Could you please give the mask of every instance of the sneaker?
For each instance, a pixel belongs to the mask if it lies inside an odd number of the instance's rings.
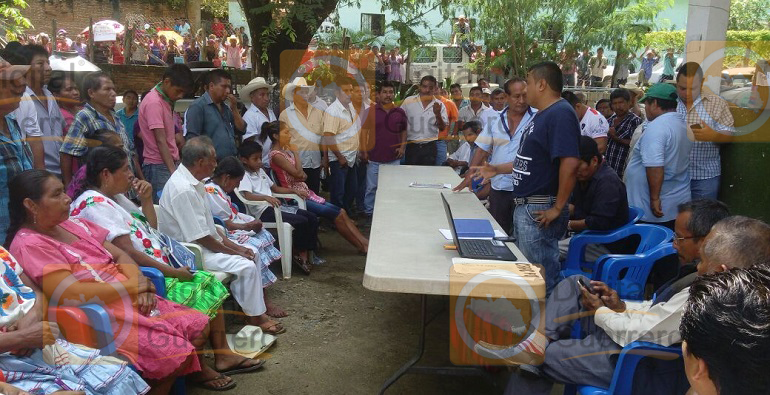
[[[541,365],[544,359],[545,347],[547,344],[547,339],[536,331],[535,333],[515,346],[511,350],[511,346],[502,346],[480,341],[474,347],[474,351],[482,357],[503,361],[508,365]]]

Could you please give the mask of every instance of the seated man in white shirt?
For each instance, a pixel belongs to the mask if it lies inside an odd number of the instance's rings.
[[[183,242],[194,242],[202,246],[203,254],[203,265],[206,270],[228,273],[235,277],[230,283],[230,291],[247,317],[248,324],[260,326],[264,332],[274,334],[285,332],[283,326],[266,315],[267,308],[265,303],[261,278],[260,267],[254,262],[255,254],[251,249],[237,245],[219,232],[215,226],[203,180],[211,176],[217,164],[213,142],[207,136],[198,136],[187,141],[181,152],[181,164],[166,183],[160,201],[160,207],[157,213],[159,229],[174,239]]]
[[[585,104],[585,99],[580,99],[573,91],[564,91],[561,96],[570,103],[576,111],[581,127],[581,134],[592,138],[596,141],[600,152],[603,156],[607,148],[609,124],[604,116],[594,109]]]
[[[729,215],[725,205],[717,201],[700,200],[682,209],[676,220],[677,232],[675,246],[682,264],[697,260],[699,254],[703,254],[703,260],[698,268],[698,273],[693,273],[665,286],[657,293],[654,301],[621,301],[617,292],[601,282],[592,281],[582,276],[572,276],[557,284],[546,302],[546,313],[541,315],[540,327],[516,346],[499,346],[480,341],[475,347],[476,352],[485,357],[502,360],[510,365],[531,365],[511,377],[505,393],[536,394],[550,394],[552,383],[579,384],[608,388],[612,379],[618,352],[625,346],[635,341],[646,341],[666,346],[681,342],[679,326],[690,284],[700,275],[736,267],[745,267],[750,264],[737,258],[719,262],[707,254],[712,251],[707,248],[695,249],[696,243],[704,243],[703,235],[710,235],[715,223]],[[583,339],[571,339],[574,320],[581,317],[582,328],[588,335]],[[661,377],[652,384],[668,388],[678,375],[668,378]],[[729,238],[720,238],[715,249],[720,250]],[[590,292],[578,282],[589,284]],[[730,250],[733,256],[745,253]],[[765,242],[770,250],[770,236]]]
[[[462,176],[468,169],[472,157],[476,149],[475,141],[481,131],[481,124],[477,121],[471,121],[464,124],[462,130],[461,130],[465,140],[455,152],[451,154],[445,163],[450,166]]]

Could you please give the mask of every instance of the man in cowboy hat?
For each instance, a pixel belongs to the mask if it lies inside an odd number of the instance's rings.
[[[268,157],[271,147],[271,141],[264,136],[260,136],[263,123],[276,121],[277,119],[273,111],[267,108],[270,100],[269,95],[275,84],[267,84],[263,77],[257,77],[249,82],[245,87],[240,90],[240,94],[242,102],[247,103],[251,102],[252,106],[246,111],[243,118],[246,123],[246,131],[243,137],[244,141],[258,141],[263,147],[263,166],[269,169],[269,161]]]
[[[291,143],[297,147],[303,170],[308,177],[305,181],[309,188],[316,193],[320,193],[321,155],[319,145],[323,130],[323,120],[325,107],[313,105],[310,99],[316,87],[308,84],[304,77],[296,77],[293,81],[285,86],[282,96],[291,103],[280,113],[279,120],[282,128],[287,128],[291,136]]]

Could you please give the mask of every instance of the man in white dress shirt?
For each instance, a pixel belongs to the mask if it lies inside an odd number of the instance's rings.
[[[263,148],[263,164],[265,168],[269,168],[269,162],[268,155],[271,149],[271,143],[270,139],[266,138],[264,140],[260,138],[262,125],[266,123],[276,121],[277,119],[273,111],[268,108],[270,99],[269,95],[275,84],[270,85],[266,83],[264,77],[257,77],[249,82],[245,87],[240,90],[240,97],[243,102],[249,102],[252,104],[242,118],[246,123],[246,131],[243,137],[243,142],[252,141],[258,141]]]

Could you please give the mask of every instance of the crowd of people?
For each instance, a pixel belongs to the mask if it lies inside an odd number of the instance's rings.
[[[746,345],[737,357],[727,345],[714,354],[699,322],[710,323],[723,342],[739,335],[768,348],[767,330],[737,330],[723,322],[743,325],[742,319],[723,311],[724,321],[712,317],[727,300],[767,313],[767,294],[754,290],[769,286],[765,264],[770,257],[770,226],[758,220],[733,215],[717,199],[720,187],[719,144],[731,142],[735,129],[726,101],[702,92],[703,73],[698,63],[686,63],[677,70],[674,83],[656,83],[645,92],[617,89],[592,107],[581,94],[564,89],[564,70],[553,62],[542,62],[493,90],[483,78],[465,96],[460,85],[442,87],[432,75],[421,78],[416,94],[394,103],[400,80],[392,81],[393,69],[379,69],[374,87],[344,74],[334,78],[334,99],[327,102],[314,84],[299,76],[280,87],[285,106],[277,116],[269,104],[275,86],[258,77],[232,95],[232,77],[224,69],[211,70],[204,79],[205,92],[181,115],[174,111],[175,102],[194,89],[191,68],[174,62],[150,92],[123,92],[124,110],[114,111],[117,93],[108,73],[90,73],[77,88],[71,75],[51,72],[46,46],[17,44],[0,52],[5,62],[0,63],[0,240],[4,240],[1,288],[10,298],[3,304],[4,352],[0,359],[7,386],[46,393],[73,389],[90,393],[166,393],[178,376],[214,391],[235,387],[232,375],[260,370],[264,362],[242,356],[228,347],[222,304],[230,294],[242,309],[248,325],[275,336],[287,330],[278,319],[290,313],[268,298],[276,279],[270,265],[283,257],[265,226],[280,217],[294,228],[292,262],[307,275],[327,261],[319,255],[318,226],[325,222],[364,256],[370,242],[353,219],[368,222],[372,216],[381,166],[450,166],[462,177],[455,190],[471,189],[530,261],[541,265],[548,297],[540,328],[516,347],[515,356],[502,352],[510,346],[478,342],[477,353],[528,367],[514,373],[507,392],[549,393],[553,381],[608,387],[619,349],[638,339],[667,346],[685,340],[686,374],[699,393],[749,393],[768,384],[763,375],[739,382],[721,358],[740,361],[747,370],[767,365]],[[585,230],[613,230],[628,223],[630,206],[643,210],[641,222],[671,228],[680,264],[653,268],[657,299],[646,302],[623,301],[608,285],[581,277],[590,290],[571,277],[558,281],[566,235]],[[117,350],[137,371],[92,349],[61,340],[56,324],[43,321],[43,300],[55,306],[60,301],[101,301],[110,308],[118,329],[130,332]],[[138,267],[157,268],[165,277],[167,296],[162,299]],[[572,321],[553,319],[566,316],[585,317],[587,339],[572,339]],[[353,65],[386,64],[374,47]],[[212,367],[201,355],[207,341],[216,352]],[[201,249],[202,268],[186,243]],[[70,362],[52,365],[49,353]],[[625,247],[602,245],[597,254]],[[238,99],[250,105],[244,113],[238,110]],[[303,210],[284,196],[304,201]],[[217,273],[229,276],[230,282],[217,279]],[[657,384],[671,385],[664,376]]]

